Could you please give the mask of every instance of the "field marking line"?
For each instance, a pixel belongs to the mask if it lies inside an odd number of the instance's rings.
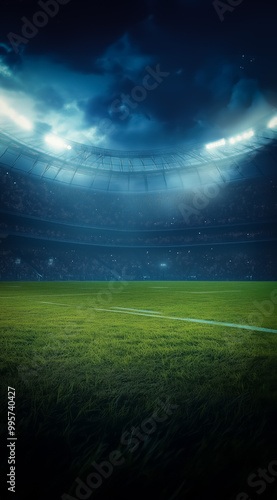
[[[53,297],[60,296],[62,297],[67,296],[71,297],[72,296],[91,296],[92,294],[105,293],[105,290],[101,291],[87,293],[73,294],[44,294],[26,295],[0,296],[0,299],[15,299],[39,297]],[[120,292],[120,294],[126,293],[130,293],[128,292]]]
[[[183,293],[192,293],[196,294],[215,293],[225,293],[242,292],[242,290],[224,290],[210,291],[206,291],[196,292],[187,290],[183,290],[179,288],[161,287],[148,287],[148,289],[154,289],[170,288],[170,291],[177,291]]]
[[[113,309],[117,309],[131,311],[145,312],[147,313],[162,314],[159,312],[149,310],[145,310],[130,308],[116,307],[111,308]]]
[[[147,288],[156,289],[167,289],[170,287],[149,287]]]
[[[48,296],[52,297],[53,296],[62,296],[60,297],[67,296],[73,296],[88,295],[92,295],[89,293],[90,294],[86,293],[83,293],[79,294],[41,294],[35,295],[39,297]],[[91,293],[95,293],[97,292],[93,292]],[[27,297],[29,297],[28,295]]]
[[[90,295],[93,293],[99,293],[97,292],[90,292],[92,293],[84,294],[86,293],[76,294],[44,294],[26,295],[8,296],[0,296],[0,300],[2,298],[24,298],[43,297],[47,296],[51,297],[60,296],[62,297],[67,296],[79,296]]]
[[[228,327],[236,328],[240,328],[249,330],[260,331],[266,332],[277,333],[277,330],[247,325],[242,325],[229,323],[219,322],[208,320],[204,320],[188,318],[170,317],[171,316],[156,315],[141,313],[135,313],[135,312],[110,309],[105,309],[95,308],[95,310],[101,311],[105,311],[115,313],[130,314],[142,316],[146,316],[156,318],[168,319],[172,320],[192,322],[198,323],[209,324]]]
[[[179,290],[183,293],[201,294],[218,293],[226,293],[241,292],[241,290],[225,290],[209,291],[203,291],[197,292],[191,291],[187,291]]]
[[[39,303],[45,304],[58,305],[64,306],[71,307],[69,304],[65,304],[52,302],[39,301]]]

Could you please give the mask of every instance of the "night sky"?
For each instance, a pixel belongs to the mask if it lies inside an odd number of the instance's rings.
[[[114,2],[74,0],[46,1],[8,0],[1,3],[0,32],[0,98],[41,128],[72,140],[101,147],[129,150],[181,145],[194,141],[211,141],[249,126],[269,112],[277,105],[276,22],[276,2],[253,2],[249,0],[230,0],[225,2],[205,0],[172,0],[118,1]]]

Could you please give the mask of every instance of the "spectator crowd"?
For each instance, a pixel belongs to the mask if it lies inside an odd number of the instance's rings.
[[[215,189],[210,191],[205,187],[201,190],[190,190],[158,192],[133,195],[123,194],[101,193],[34,178],[18,172],[8,170],[0,167],[0,182],[1,186],[0,201],[1,209],[52,221],[58,221],[69,224],[103,228],[130,229],[141,229],[145,230],[236,224],[246,222],[256,222],[276,218],[277,214],[277,180],[265,178],[242,181],[217,185]]]
[[[183,248],[179,249],[116,249],[104,251],[95,247],[89,251],[83,248],[75,248],[66,246],[58,247],[54,244],[37,241],[35,245],[25,242],[14,242],[12,249],[7,247],[0,250],[0,276],[2,280],[97,280],[101,281],[110,280],[255,280],[275,280],[277,275],[276,243],[269,245],[265,248],[259,243],[250,246],[246,244],[238,244],[235,251],[227,245],[222,247],[216,246]]]
[[[188,190],[130,195],[95,192],[33,177],[2,167],[0,171],[1,190],[0,195],[0,280],[42,279],[49,280],[110,280],[117,276],[132,280],[149,279],[197,279],[201,280],[248,279],[277,279],[276,258],[277,222],[277,178],[264,177],[227,183],[200,190]]]

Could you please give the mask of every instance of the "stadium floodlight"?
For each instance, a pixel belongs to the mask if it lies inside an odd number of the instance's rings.
[[[67,144],[60,138],[56,136],[50,134],[45,136],[45,142],[46,142],[54,148],[59,149],[66,149],[71,150],[71,146]]]
[[[277,116],[276,116],[268,123],[267,127],[269,128],[273,128],[277,127]]]
[[[161,263],[160,266],[164,268],[168,266],[167,265],[166,263]]]
[[[218,148],[216,147],[224,146],[226,144],[226,140],[225,139],[221,139],[221,140],[216,141],[212,143],[210,143],[206,145],[206,149],[210,150],[211,149]]]
[[[1,100],[0,101],[0,115],[3,115],[8,117],[15,123],[22,128],[26,130],[32,130],[33,126],[31,122],[25,117],[21,115],[18,113],[8,105],[5,101]]]
[[[238,142],[242,142],[240,141],[246,140],[254,136],[254,131],[252,130],[245,132],[236,136],[230,138],[228,143],[232,145],[237,143]]]

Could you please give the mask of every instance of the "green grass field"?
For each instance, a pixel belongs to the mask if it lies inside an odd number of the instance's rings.
[[[209,498],[229,500],[272,499],[277,497],[277,477],[268,472],[270,479],[258,479],[258,469],[268,469],[273,460],[277,470],[277,282],[81,282],[29,283],[1,282],[0,287],[1,319],[1,433],[5,451],[7,435],[7,386],[16,388],[16,494],[9,493],[11,498],[44,500],[103,499],[119,500],[155,497],[160,500],[203,500]],[[1,486],[6,487],[7,459],[4,455]],[[100,473],[91,462],[99,465],[108,461]],[[250,474],[256,477],[247,484]]]

